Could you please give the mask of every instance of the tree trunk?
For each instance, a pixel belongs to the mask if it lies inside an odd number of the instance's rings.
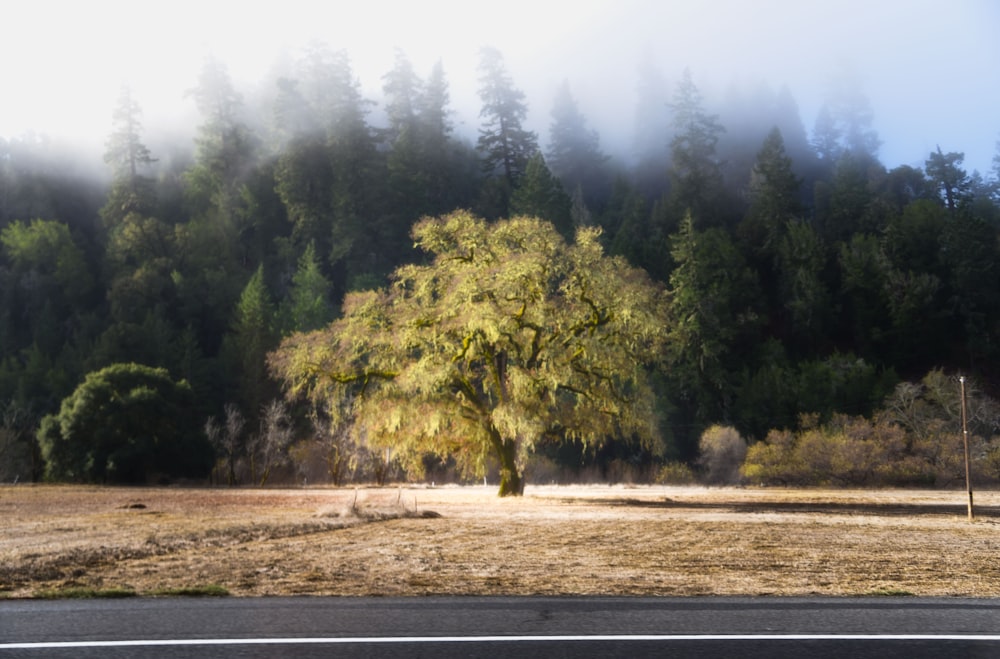
[[[496,447],[500,464],[500,488],[497,496],[503,497],[523,495],[524,482],[516,463],[517,452],[516,443],[510,440],[500,440]]]

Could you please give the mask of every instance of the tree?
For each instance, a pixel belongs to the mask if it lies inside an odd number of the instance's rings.
[[[252,438],[250,447],[251,469],[251,477],[260,488],[265,485],[274,468],[286,464],[289,458],[288,451],[294,438],[289,411],[285,403],[280,400],[273,400],[264,405],[260,413],[260,429]]]
[[[764,141],[752,170],[750,182],[750,205],[741,232],[751,243],[752,250],[766,256],[774,255],[785,224],[801,212],[799,192],[801,181],[792,171],[792,162],[786,153],[781,132],[775,127]]]
[[[699,222],[705,224],[717,221],[720,208],[720,199],[723,193],[723,179],[721,164],[716,156],[716,146],[720,135],[725,132],[716,115],[707,114],[703,107],[701,94],[693,83],[689,69],[685,69],[683,77],[679,84],[670,107],[673,113],[674,136],[670,143],[671,157],[671,198],[680,214],[688,212]]]
[[[269,382],[266,364],[266,355],[277,343],[274,327],[274,308],[264,280],[263,266],[260,266],[245,286],[236,307],[232,333],[228,336],[227,353],[239,376],[240,401],[244,409],[251,410],[255,413],[263,408],[264,402],[268,399],[271,386]]]
[[[202,117],[197,140],[197,164],[188,174],[188,179],[202,203],[216,207],[225,220],[233,221],[226,216],[235,212],[239,196],[239,188],[251,166],[254,148],[252,136],[242,119],[243,107],[242,97],[235,89],[225,66],[213,57],[205,61],[199,77],[198,86],[190,92]]]
[[[12,399],[0,402],[0,481],[6,482],[23,480],[31,483],[41,476],[39,467],[41,460],[36,439],[33,432],[37,419],[28,405]]]
[[[725,231],[717,227],[701,231],[695,230],[691,216],[687,214],[677,234],[671,237],[671,252],[676,266],[669,278],[672,295],[669,303],[670,337],[667,354],[670,377],[677,382],[689,407],[701,422],[728,420],[733,393],[733,359],[754,337],[761,321],[757,313],[759,293],[757,279]]]
[[[787,337],[797,339],[796,344],[806,351],[816,351],[825,339],[826,320],[830,312],[830,297],[823,275],[827,262],[826,248],[811,224],[802,220],[788,220],[776,252],[777,290],[786,319]]]
[[[586,121],[571,93],[568,82],[564,82],[557,91],[551,115],[550,138],[547,159],[551,170],[560,180],[566,190],[574,190],[579,187],[583,189],[583,199],[591,201],[605,197],[607,188],[604,166],[608,158],[600,151],[598,132],[587,128]]]
[[[38,437],[47,466],[48,479],[84,482],[154,482],[162,478],[202,478],[208,475],[212,462],[212,449],[200,432],[190,410],[194,403],[192,390],[186,381],[174,381],[166,370],[131,363],[113,365],[89,374],[70,396],[63,400],[58,414],[43,417]]]
[[[80,329],[91,298],[95,290],[94,279],[84,251],[77,243],[66,224],[52,220],[33,219],[29,222],[15,221],[0,230],[0,267],[7,265],[10,285],[7,291],[4,313],[9,315],[12,328],[3,352],[37,343],[38,347],[54,357]]]
[[[508,190],[513,190],[526,170],[528,161],[538,150],[536,134],[521,127],[528,113],[523,91],[515,88],[499,51],[486,46],[480,52],[479,77],[479,95],[482,102],[480,115],[485,124],[480,128],[477,146],[483,157],[484,170],[489,176],[499,172],[502,176]]]
[[[658,357],[665,336],[665,292],[621,259],[604,256],[596,229],[579,230],[574,244],[567,244],[549,223],[526,216],[491,224],[462,211],[440,218],[423,220],[414,227],[413,238],[430,257],[430,264],[403,266],[394,272],[389,289],[350,294],[344,302],[343,317],[322,331],[288,337],[270,358],[272,371],[285,381],[290,395],[306,394],[333,412],[349,400],[354,434],[375,446],[395,449],[418,472],[426,452],[453,457],[460,468],[481,476],[490,455],[500,463],[500,496],[521,494],[524,465],[530,453],[545,441],[571,438],[594,447],[610,436],[637,437],[650,446],[658,439],[653,409],[653,395],[644,366]]]
[[[938,145],[936,152],[931,153],[925,163],[926,171],[928,177],[939,191],[949,211],[954,212],[968,194],[970,186],[970,178],[960,166],[964,159],[964,153],[951,152],[944,154]]]
[[[296,272],[293,276],[291,290],[281,316],[288,333],[296,331],[309,331],[321,328],[333,318],[329,300],[331,285],[321,271],[314,244],[310,243],[299,260]]]
[[[231,486],[237,485],[237,463],[244,447],[245,441],[243,432],[246,421],[236,404],[228,403],[224,409],[224,420],[220,423],[216,421],[215,417],[210,417],[206,422],[204,428],[205,435],[218,456],[226,472],[227,484]]]
[[[551,222],[562,235],[570,237],[573,232],[571,212],[572,208],[572,201],[566,194],[558,179],[554,177],[547,166],[541,153],[537,152],[528,163],[525,173],[518,187],[514,192],[510,201],[510,210],[512,215],[525,215],[538,217]]]
[[[824,110],[817,121],[817,134],[814,139],[821,157],[825,160],[829,157],[837,157],[846,152],[851,153],[856,158],[875,161],[881,142],[877,133],[872,126],[874,116],[869,99],[864,92],[861,79],[858,72],[846,65],[831,79]],[[840,145],[832,146],[831,139],[835,140]]]
[[[670,104],[669,85],[650,50],[645,50],[637,67],[636,102],[633,125],[634,130],[632,154],[637,160],[634,176],[639,193],[650,199],[662,196],[666,190],[666,178],[664,174],[669,170],[670,152],[664,147],[670,143],[673,133],[669,113],[664,111]]]
[[[117,225],[121,219],[131,213],[145,215],[151,212],[154,201],[152,180],[142,174],[142,170],[156,161],[141,140],[141,109],[133,98],[129,87],[125,85],[122,89],[113,117],[113,130],[107,141],[104,160],[112,169],[112,185],[107,202],[101,212],[106,224],[110,227]]]

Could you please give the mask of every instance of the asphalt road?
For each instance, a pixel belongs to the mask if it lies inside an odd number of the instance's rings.
[[[780,657],[905,657],[909,659],[952,657],[1000,657],[1000,600],[885,598],[447,598],[385,598],[143,599],[67,601],[0,601],[0,657],[108,658],[249,657],[435,657]]]

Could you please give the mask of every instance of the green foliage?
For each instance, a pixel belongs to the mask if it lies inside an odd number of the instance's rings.
[[[153,483],[162,478],[204,478],[212,465],[211,449],[200,434],[190,412],[194,401],[190,386],[184,381],[173,381],[166,370],[131,364],[116,364],[89,374],[73,393],[63,401],[59,413],[43,417],[38,437],[47,466],[46,476],[53,481]]]
[[[69,302],[90,292],[93,278],[87,266],[83,252],[76,244],[67,225],[61,222],[50,220],[35,219],[28,223],[16,221],[3,228],[0,234],[0,243],[15,273],[20,274],[24,283],[30,275],[32,287],[44,287],[31,290],[32,294],[42,297],[52,294],[57,294]]]
[[[107,202],[100,212],[107,227],[115,227],[123,216],[133,213],[146,215],[152,211],[155,199],[155,193],[152,180],[143,174],[143,170],[155,161],[149,150],[141,141],[141,110],[138,104],[132,97],[130,88],[124,85],[113,115],[113,131],[107,140],[104,160],[111,167],[113,179]]]
[[[318,329],[330,322],[333,316],[330,302],[331,284],[320,270],[320,266],[316,253],[314,243],[309,244],[299,260],[296,272],[293,276],[289,298],[283,306],[281,316],[286,334],[297,331],[309,331]]]
[[[692,80],[690,70],[686,69],[676,91],[672,104],[674,136],[670,143],[671,159],[671,199],[680,213],[690,213],[700,224],[705,226],[717,224],[720,218],[720,202],[723,195],[723,179],[721,166],[716,154],[716,146],[720,136],[725,130],[715,115],[708,114],[704,109],[702,97]]]
[[[738,419],[740,429],[751,438],[762,439],[771,428],[784,429],[796,428],[803,414],[815,415],[825,423],[837,411],[859,414],[870,414],[891,391],[896,382],[895,373],[884,371],[850,353],[834,353],[826,358],[793,362],[781,348],[772,342],[761,353],[759,367],[750,374],[745,374],[737,392],[734,418]]]
[[[510,200],[510,211],[512,215],[523,215],[537,217],[551,222],[562,235],[568,238],[572,236],[571,201],[556,178],[552,174],[546,165],[542,155],[539,151],[528,162],[525,173]]]
[[[285,380],[291,395],[304,394],[325,405],[334,417],[345,407],[357,439],[396,451],[411,469],[419,472],[426,452],[452,457],[466,472],[482,474],[490,455],[501,464],[501,495],[521,493],[521,474],[527,457],[544,438],[573,438],[587,445],[599,445],[609,436],[638,437],[652,446],[657,438],[653,395],[643,366],[656,358],[665,338],[665,295],[641,272],[603,254],[596,230],[580,230],[574,243],[568,246],[548,222],[522,217],[489,225],[467,213],[457,212],[439,219],[425,219],[412,231],[418,246],[430,255],[431,264],[399,267],[388,289],[348,295],[342,317],[325,330],[288,338],[270,358],[273,372]]]
[[[608,157],[600,151],[598,132],[587,128],[586,121],[571,93],[568,82],[564,82],[557,90],[551,114],[552,120],[549,131],[550,141],[545,156],[552,171],[560,180],[566,190],[580,190],[584,201],[592,203],[606,196],[609,182],[606,167]]]
[[[278,335],[275,329],[275,309],[264,279],[263,266],[260,266],[245,286],[236,305],[231,332],[226,338],[223,351],[225,360],[238,375],[240,407],[251,412],[252,418],[256,418],[256,413],[272,395],[274,389],[267,372],[266,354],[277,345]]]
[[[928,177],[938,190],[948,210],[953,211],[957,210],[959,204],[966,200],[969,191],[970,183],[969,177],[960,166],[964,159],[964,154],[953,152],[943,154],[939,145],[936,151],[931,153],[925,163],[926,171]]]
[[[527,115],[527,107],[524,93],[515,87],[506,69],[500,52],[493,48],[487,47],[480,50],[480,80],[479,95],[482,102],[480,114],[485,124],[480,128],[477,146],[483,157],[483,167],[488,176],[497,173],[502,175],[508,189],[513,190],[526,170],[529,159],[538,151],[537,136],[521,126]]]
[[[828,319],[831,305],[831,296],[824,277],[827,266],[827,252],[820,237],[809,223],[799,220],[789,220],[783,229],[776,251],[777,291],[781,299],[784,313],[782,318],[788,328],[787,334],[803,352],[821,346],[824,339],[824,331],[829,325]]]
[[[762,87],[729,93],[732,115],[700,94],[687,72],[673,89],[650,58],[640,64],[633,150],[608,159],[565,82],[556,90],[545,161],[538,156],[538,136],[524,128],[528,107],[496,51],[484,49],[480,63],[481,127],[479,144],[454,134],[447,80],[440,62],[422,79],[400,52],[383,79],[385,128],[368,125],[371,108],[347,52],[318,44],[279,70],[286,76],[245,96],[220,63],[209,59],[192,86],[201,126],[191,144],[157,142],[157,162],[142,140],[141,109],[125,88],[114,110],[105,150],[111,178],[81,176],[80,162],[54,141],[38,135],[0,141],[0,399],[32,410],[32,419],[55,412],[87,372],[121,361],[164,367],[193,385],[200,419],[233,400],[251,418],[239,448],[238,480],[249,481],[248,457],[262,405],[278,392],[263,372],[261,356],[285,334],[324,327],[347,291],[383,287],[394,269],[419,258],[409,232],[416,220],[468,207],[489,220],[520,214],[551,220],[566,240],[575,228],[602,227],[602,246],[672,287],[664,362],[654,373],[661,426],[671,437],[671,457],[694,461],[700,432],[715,423],[732,424],[746,437],[763,438],[773,428],[799,430],[799,414],[814,411],[827,424],[836,412],[867,415],[899,372],[910,378],[934,368],[962,369],[993,391],[1000,348],[1000,165],[984,175],[962,171],[962,154],[936,149],[921,168],[880,164],[871,108],[852,75],[838,77],[816,122],[811,149],[792,97]],[[390,452],[349,443],[321,408],[345,451],[319,440],[307,452],[329,478],[383,478],[399,465]],[[587,459],[604,474],[618,473],[612,462],[627,459],[618,448],[587,448]],[[947,432],[913,439],[930,461]],[[268,291],[277,296],[279,313],[273,318]],[[16,441],[19,466],[29,459]],[[253,275],[263,265],[267,287]]]
[[[672,254],[676,266],[670,277],[671,299],[669,305],[669,342],[666,355],[670,368],[669,377],[674,380],[698,418],[704,422],[727,418],[732,401],[734,359],[744,343],[752,341],[760,326],[758,308],[760,295],[755,274],[748,266],[727,233],[718,227],[699,232],[694,229],[692,220],[689,214],[682,223],[679,232],[671,238]]]

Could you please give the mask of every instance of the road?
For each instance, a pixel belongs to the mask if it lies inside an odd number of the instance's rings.
[[[1000,600],[885,598],[513,598],[406,598],[139,599],[64,601],[0,600],[0,659],[11,657],[97,658],[280,657],[619,657],[845,657],[1000,657]]]

